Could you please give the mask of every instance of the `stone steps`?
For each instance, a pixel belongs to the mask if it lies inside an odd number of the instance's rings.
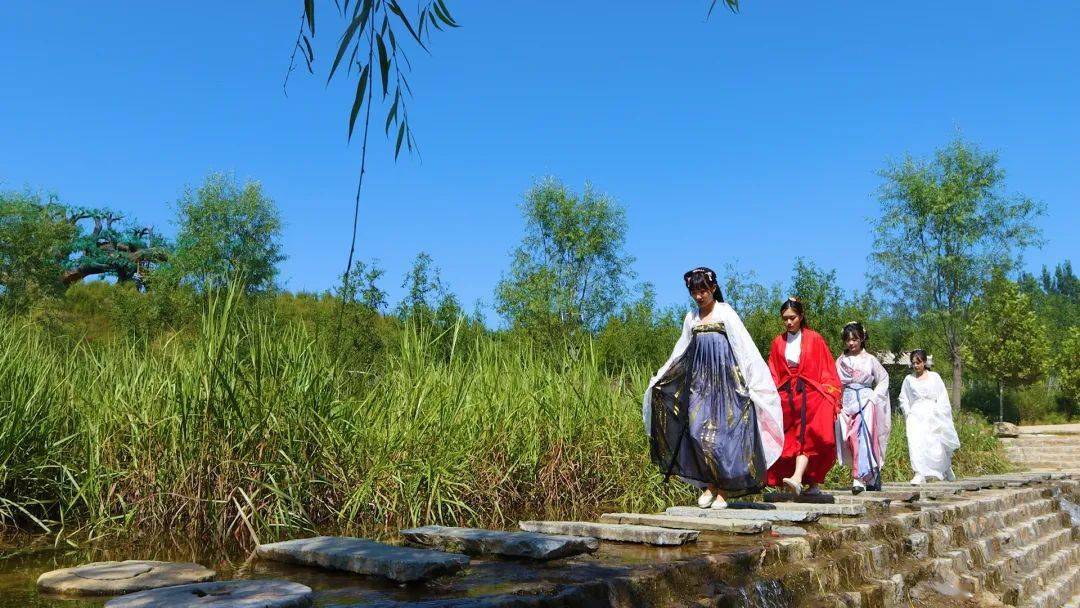
[[[1057,577],[1048,581],[1044,587],[1029,597],[1021,599],[1017,605],[1026,608],[1054,608],[1065,605],[1072,606],[1080,605],[1080,568],[1074,558],[1070,567]]]
[[[1051,583],[1067,574],[1071,574],[1080,565],[1080,544],[1073,543],[1053,554],[1035,570],[1006,583],[1001,594],[1002,600],[1007,603],[1020,605],[1025,598],[1032,598],[1042,591],[1048,589]],[[1067,597],[1071,597],[1073,593],[1071,587]]]
[[[1045,560],[1051,555],[1064,548],[1071,543],[1073,533],[1071,529],[1066,528],[1054,531],[1025,546],[1005,551],[1003,555],[989,564],[982,572],[982,583],[988,590],[1000,590],[1010,579],[1035,570]]]
[[[894,515],[892,524],[854,523],[841,529],[845,538],[839,549],[813,550],[809,541],[797,549],[790,549],[777,561],[802,563],[783,578],[785,585],[818,590],[827,595],[818,605],[855,606],[900,606],[911,586],[921,580],[941,575],[936,568],[944,567],[970,580],[970,586],[980,586],[985,576],[977,573],[977,567],[992,563],[998,567],[1009,559],[1001,557],[1004,547],[1011,551],[1008,556],[1028,564],[1049,555],[1052,560],[1066,557],[1048,551],[1066,539],[1071,532],[1062,528],[1062,513],[1055,510],[1056,501],[1047,497],[1048,492],[1038,488],[1026,489],[1005,493],[972,493],[972,499],[942,504],[934,510]],[[906,525],[910,531],[900,543],[888,542],[889,528]],[[1033,544],[1022,549],[1015,548],[1020,541]]]

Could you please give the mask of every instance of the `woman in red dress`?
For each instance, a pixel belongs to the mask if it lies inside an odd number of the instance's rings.
[[[820,334],[807,327],[802,303],[797,298],[789,298],[780,308],[786,331],[773,340],[768,361],[769,367],[781,398],[785,438],[782,453],[767,472],[767,483],[771,486],[787,485],[795,494],[803,493],[803,484],[808,484],[807,494],[820,494],[819,485],[836,461],[835,424],[842,388],[829,347]]]

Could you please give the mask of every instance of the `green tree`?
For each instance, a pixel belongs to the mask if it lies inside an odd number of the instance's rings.
[[[496,295],[496,308],[513,326],[533,331],[572,331],[577,329],[596,330],[607,315],[618,309],[626,293],[628,280],[634,276],[629,267],[633,260],[623,250],[627,228],[624,211],[612,198],[596,191],[587,183],[581,196],[571,191],[557,179],[550,177],[540,181],[526,194],[522,209],[526,222],[526,235],[514,254],[509,276],[500,281]]]
[[[981,295],[973,302],[964,353],[978,372],[997,381],[1000,420],[1004,420],[1004,389],[1022,386],[1032,383],[1042,375],[1047,359],[1046,331],[1038,319],[1027,295],[1022,292],[1017,284],[1007,279],[1001,270],[995,270],[991,279],[987,282]]]
[[[456,300],[443,283],[440,269],[435,265],[432,256],[426,252],[420,252],[416,257],[411,268],[404,278],[401,287],[407,291],[397,308],[397,316],[403,320],[413,317],[424,319],[430,319],[443,302],[450,300],[456,305]]]
[[[822,335],[829,344],[833,354],[837,355],[844,350],[840,334],[843,327],[849,321],[859,321],[868,327],[875,312],[875,305],[868,295],[856,293],[846,295],[837,282],[835,269],[826,271],[811,261],[798,257],[793,267],[790,292],[801,300],[805,308],[809,326]],[[777,313],[775,324],[779,328],[779,318]]]
[[[1005,175],[995,154],[986,152],[958,138],[928,159],[905,158],[902,162],[891,164],[879,174],[885,180],[880,192],[881,212],[876,222],[870,278],[871,284],[885,293],[893,303],[911,309],[933,325],[952,367],[952,404],[958,409],[963,386],[964,349],[969,305],[993,267],[1000,266],[1007,272],[1016,266],[1024,249],[1039,243],[1041,233],[1032,220],[1043,213],[1043,205],[1023,195],[1009,195],[1004,192]]]
[[[1075,325],[1062,332],[1061,337],[1056,343],[1051,360],[1051,369],[1057,378],[1062,396],[1071,401],[1074,405],[1080,402],[1080,351],[1080,325]]]
[[[780,325],[778,320],[779,308],[783,300],[781,287],[779,283],[768,287],[758,282],[755,271],[742,268],[736,263],[730,263],[725,266],[719,278],[724,299],[739,315],[759,350],[767,355],[773,338],[780,332]]]
[[[21,309],[44,297],[60,293],[64,287],[61,279],[63,267],[75,230],[74,226],[67,221],[64,208],[54,203],[43,203],[37,195],[13,193],[0,193],[0,300],[6,307]]]
[[[277,264],[285,259],[281,246],[281,221],[275,202],[265,195],[259,182],[250,181],[239,187],[232,175],[210,174],[202,186],[196,189],[188,188],[177,205],[179,227],[175,253],[170,261],[168,276],[171,280],[224,288],[232,277],[242,277],[249,292],[273,290],[278,272]]]
[[[610,372],[633,372],[645,368],[650,374],[665,361],[680,333],[684,309],[674,308],[663,309],[657,306],[655,288],[646,282],[642,287],[640,297],[623,305],[618,313],[610,316],[599,331],[596,341],[596,350],[602,365]]]

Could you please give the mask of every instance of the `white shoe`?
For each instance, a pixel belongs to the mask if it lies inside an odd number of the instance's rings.
[[[920,474],[917,474],[908,482],[912,485],[922,485],[926,483],[926,480],[924,476]]]
[[[714,501],[716,497],[710,490],[706,489],[702,495],[699,498],[697,502],[698,506],[703,509],[708,508]]]
[[[715,510],[726,509],[728,505],[725,499],[721,496],[717,495],[711,504],[710,508]]]
[[[867,489],[865,483],[858,479],[854,479],[852,483],[852,494],[856,495],[861,493]]]
[[[786,485],[790,488],[791,492],[797,496],[802,493],[802,488],[801,484],[797,484],[790,478],[783,478],[782,483]]]

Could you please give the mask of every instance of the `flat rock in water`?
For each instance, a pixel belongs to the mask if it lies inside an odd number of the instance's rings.
[[[400,531],[402,536],[408,544],[442,549],[447,551],[474,554],[491,554],[540,560],[549,560],[576,555],[597,550],[599,546],[597,539],[591,537],[543,534],[532,532],[509,532],[456,527],[427,526]]]
[[[105,604],[105,608],[304,608],[312,605],[312,590],[307,586],[292,582],[276,580],[237,580],[231,581],[189,584],[139,592],[111,600]]]
[[[772,528],[770,521],[747,519],[713,519],[694,517],[680,517],[667,515],[624,513],[609,513],[601,516],[602,523],[642,525],[713,532],[724,532],[740,534],[753,534],[768,531]]]
[[[525,531],[549,534],[557,534],[592,537],[604,540],[645,544],[667,546],[675,546],[698,540],[699,532],[694,530],[665,528],[652,526],[585,522],[527,521],[523,521],[518,524]]]
[[[783,511],[778,509],[749,511],[744,509],[704,509],[696,507],[669,507],[666,511],[667,515],[679,517],[713,518],[726,519],[751,519],[775,522],[808,522],[817,521],[822,513],[811,511],[797,511],[791,510]]]
[[[828,493],[816,494],[796,494],[788,492],[771,492],[763,495],[764,502],[769,503],[790,502],[812,504],[832,504],[836,503],[836,498],[832,495]]]
[[[399,582],[421,581],[458,572],[468,566],[470,560],[466,555],[395,546],[359,538],[322,536],[304,539],[297,539],[256,546],[256,555],[263,559],[327,568],[383,577]]]
[[[778,512],[811,512],[831,516],[858,516],[865,515],[867,510],[866,505],[861,503],[833,504],[811,504],[791,502],[784,502],[782,503],[774,503]]]
[[[142,560],[98,562],[48,572],[41,575],[36,582],[42,592],[69,595],[118,595],[169,586],[213,580],[217,573],[198,564]]]

